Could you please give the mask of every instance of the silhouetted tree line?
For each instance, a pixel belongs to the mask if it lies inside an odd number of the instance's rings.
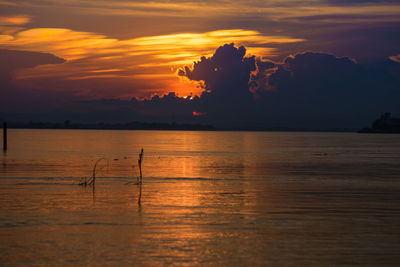
[[[390,112],[386,112],[382,114],[380,118],[374,121],[371,128],[364,128],[359,131],[361,133],[400,133],[400,118],[396,118],[392,117]]]

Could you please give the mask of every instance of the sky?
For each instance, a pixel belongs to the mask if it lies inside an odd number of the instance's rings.
[[[400,61],[400,2],[372,0],[314,0],[186,1],[137,1],[127,0],[105,1],[71,0],[0,0],[0,81],[2,85],[0,96],[0,117],[14,119],[36,119],[61,120],[70,118],[93,121],[110,120],[154,120],[158,119],[208,122],[218,124],[251,126],[326,127],[349,127],[366,123],[385,111],[400,112],[395,103],[399,96],[398,65]],[[321,114],[319,118],[310,119],[317,112]],[[233,112],[242,106],[240,114]],[[196,72],[196,64],[203,68]]]

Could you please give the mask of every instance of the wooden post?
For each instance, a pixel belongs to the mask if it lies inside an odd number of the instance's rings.
[[[3,150],[6,151],[7,149],[7,124],[5,121],[3,124]]]

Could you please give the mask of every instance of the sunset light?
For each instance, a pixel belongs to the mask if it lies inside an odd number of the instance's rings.
[[[398,236],[400,221],[400,0],[111,0],[0,0],[0,146],[0,265],[9,266],[289,266],[398,266],[400,261],[400,242]]]
[[[98,86],[104,83],[104,79],[117,84],[122,82],[147,84],[142,92],[132,92],[131,96],[147,97],[154,93],[163,94],[173,90],[178,94],[185,94],[192,93],[198,96],[202,90],[196,84],[185,82],[181,83],[182,79],[178,78],[175,73],[178,68],[184,65],[190,65],[204,55],[211,55],[213,50],[220,45],[234,42],[247,45],[249,53],[256,56],[263,56],[274,55],[275,48],[267,46],[273,43],[292,43],[305,41],[302,39],[290,38],[283,36],[266,36],[256,31],[238,29],[230,30],[223,30],[201,33],[185,33],[143,37],[124,40],[120,40],[89,32],[80,32],[67,29],[55,28],[39,28],[20,31],[14,35],[0,35],[0,45],[16,49],[22,49],[32,51],[48,51],[68,61],[62,66],[43,66],[22,71],[15,77],[17,84],[32,85],[37,84],[36,79],[49,79],[48,83],[41,85],[41,89],[63,91],[74,90],[78,86],[64,81],[71,81],[92,80],[92,85],[85,89],[87,96],[97,98],[106,96],[97,91]],[[115,97],[124,97],[128,94],[117,89],[113,91]],[[113,74],[102,74],[111,72]]]
[[[204,116],[208,113],[204,112],[193,111],[193,116],[197,117],[198,116]]]

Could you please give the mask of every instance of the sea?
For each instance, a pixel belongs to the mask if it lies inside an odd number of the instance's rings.
[[[399,266],[400,255],[400,135],[314,132],[149,131],[127,130],[80,130],[8,129],[8,150],[0,153],[0,265],[42,265],[59,266],[82,265],[105,266],[363,266]],[[140,178],[139,155],[143,148],[142,183],[138,184]],[[90,181],[94,175],[95,185],[84,185],[84,181]]]

